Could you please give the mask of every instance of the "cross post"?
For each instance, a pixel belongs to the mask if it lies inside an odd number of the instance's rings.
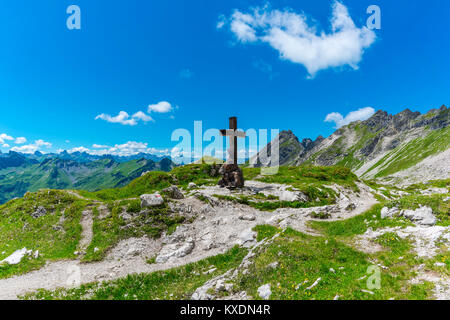
[[[227,131],[226,129],[220,130],[221,135],[230,137],[230,148],[228,151],[229,158],[227,159],[231,159],[232,163],[233,164],[237,165],[237,158],[238,154],[237,149],[237,139],[238,137],[243,138],[247,137],[246,136],[245,132],[239,131],[237,131],[237,118],[235,117],[230,117],[229,120],[229,128]]]

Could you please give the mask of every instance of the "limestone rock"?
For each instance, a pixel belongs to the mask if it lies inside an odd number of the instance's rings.
[[[428,207],[421,207],[415,210],[403,210],[400,214],[410,220],[417,223],[417,224],[427,226],[431,226],[436,224],[436,218],[433,214],[432,208]]]
[[[25,248],[21,249],[16,251],[8,257],[1,261],[0,260],[0,265],[3,264],[15,265],[20,263],[24,256],[32,254],[32,250],[28,250]]]
[[[181,192],[177,186],[173,185],[163,190],[163,192],[167,194],[171,199],[183,199],[184,197],[183,193]]]
[[[164,263],[168,261],[170,259],[174,257],[179,258],[181,258],[191,253],[195,247],[195,243],[193,239],[192,238],[188,238],[184,244],[183,244],[180,248],[178,244],[171,244],[167,245],[163,248],[159,254],[156,259],[156,263]]]
[[[267,300],[269,299],[272,293],[271,290],[270,284],[266,284],[258,288],[257,291],[259,295],[262,299]]]
[[[144,194],[140,196],[141,202],[141,208],[153,207],[162,205],[164,203],[164,199],[162,197],[159,193],[154,193],[156,194]]]

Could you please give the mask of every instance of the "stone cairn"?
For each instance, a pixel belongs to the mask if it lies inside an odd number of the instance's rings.
[[[219,171],[219,172],[222,176],[222,178],[218,183],[220,187],[226,187],[231,189],[240,188],[244,187],[244,179],[242,171],[237,164],[228,163],[224,163],[226,164],[223,164]]]

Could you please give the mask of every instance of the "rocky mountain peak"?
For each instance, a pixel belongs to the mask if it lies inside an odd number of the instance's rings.
[[[373,116],[366,120],[362,122],[362,123],[368,127],[370,131],[374,132],[379,130],[380,128],[385,127],[386,127],[389,122],[392,118],[392,116],[387,113],[388,112],[382,110],[378,110]]]
[[[364,171],[371,167],[364,168],[364,164],[369,163],[373,160],[380,159],[389,152],[417,139],[424,139],[431,134],[437,135],[424,146],[430,150],[424,155],[433,153],[431,144],[435,144],[438,152],[449,142],[439,142],[446,140],[445,133],[433,133],[434,131],[447,128],[450,122],[450,113],[445,105],[437,109],[433,109],[423,115],[419,112],[414,112],[407,108],[394,116],[380,109],[369,119],[350,124],[339,129],[331,136],[327,138],[320,136],[314,141],[309,138],[299,140],[291,130],[282,131],[278,136],[280,149],[280,165],[299,165],[306,162],[325,166],[339,164],[349,167],[357,171],[362,166]],[[271,144],[270,143],[256,156],[270,155]],[[419,150],[425,150],[421,146]]]

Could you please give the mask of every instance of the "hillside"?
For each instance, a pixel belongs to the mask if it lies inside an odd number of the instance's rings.
[[[144,172],[157,170],[166,171],[170,171],[174,165],[170,159],[164,159],[159,162],[155,162],[149,159],[140,159],[123,162],[118,162],[112,158],[104,157],[102,159],[90,161],[89,159],[77,160],[66,159],[64,156],[60,157],[54,157],[52,156],[38,160],[34,157],[43,157],[38,155],[31,157],[12,152],[8,154],[0,156],[0,204],[16,197],[20,197],[28,191],[36,191],[43,188],[60,189],[81,189],[91,191],[108,188],[120,187],[125,185],[134,179],[141,176]]]
[[[328,165],[341,165],[351,169],[360,176],[366,178],[376,178],[389,176],[397,172],[408,169],[419,164],[429,157],[439,155],[450,148],[450,110],[443,105],[440,109],[433,109],[425,114],[413,112],[408,109],[396,115],[391,115],[383,111],[378,111],[368,120],[354,122],[340,128],[327,138],[319,137],[314,141],[307,139],[301,141],[290,131],[284,131],[279,134],[280,158],[280,165],[298,165],[302,164]],[[261,165],[259,159],[268,149],[270,154],[271,145],[270,143],[253,158],[251,163],[255,163],[256,168]],[[431,179],[444,178],[441,173],[449,174],[449,160],[446,167],[427,178]],[[415,176],[412,171],[410,176]]]
[[[348,168],[307,166],[282,167],[276,175],[261,176],[259,168],[243,168],[247,186],[239,191],[218,187],[217,165],[194,164],[174,168],[171,172],[149,172],[123,187],[94,192],[46,190],[31,193],[0,206],[0,299],[110,299],[125,300],[148,299],[370,299],[429,299],[450,298],[448,246],[450,242],[449,180],[403,188],[360,181]],[[368,287],[368,271],[378,266],[383,285],[379,288]],[[150,206],[138,197],[156,192],[163,196],[159,205]],[[78,271],[81,276],[72,283],[66,282],[68,270]],[[19,255],[21,259],[15,264],[6,263]],[[177,196],[172,193],[173,187],[178,189]]]

